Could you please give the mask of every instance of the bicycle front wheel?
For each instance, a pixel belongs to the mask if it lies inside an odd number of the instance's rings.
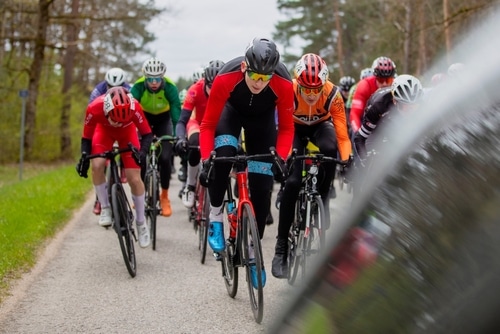
[[[133,215],[125,194],[123,187],[119,184],[116,183],[112,185],[111,194],[111,202],[114,220],[113,225],[118,237],[121,250],[125,264],[131,277],[136,277],[136,259],[134,245],[135,240],[132,223],[133,223]]]
[[[205,263],[207,249],[208,229],[209,218],[210,208],[210,201],[209,196],[208,189],[200,186],[197,204],[202,207],[197,209],[202,211],[200,213],[198,216],[198,232],[199,240],[200,260],[201,264]]]
[[[157,170],[151,170],[146,173],[145,179],[145,190],[146,218],[146,223],[149,225],[151,238],[152,248],[154,251],[156,248],[156,233],[158,210],[159,189],[158,185],[159,179],[159,174]]]
[[[255,321],[259,324],[262,320],[263,314],[263,286],[264,288],[263,275],[264,265],[261,247],[260,236],[258,230],[257,223],[251,207],[248,203],[243,203],[241,219],[242,227],[241,232],[243,233],[241,246],[244,257],[244,263],[246,267],[246,275],[251,305]]]
[[[304,252],[303,244],[304,238],[304,227],[305,223],[301,214],[302,201],[297,199],[296,204],[296,210],[295,217],[289,232],[288,247],[288,282],[291,286],[295,283],[299,270],[302,265],[302,261]]]
[[[325,233],[323,228],[325,220],[325,211],[323,202],[320,196],[314,196],[312,199],[307,201],[307,205],[309,213],[309,217],[305,217],[310,221],[306,222],[306,228],[304,232],[305,249],[302,269],[303,271],[303,276],[310,271],[313,261],[317,259],[319,254],[325,248]]]

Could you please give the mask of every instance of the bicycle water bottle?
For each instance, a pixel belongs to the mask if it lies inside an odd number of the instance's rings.
[[[230,228],[230,239],[235,241],[236,235],[237,221],[237,217],[235,205],[234,200],[233,202],[229,202],[227,207],[228,211],[228,220]]]

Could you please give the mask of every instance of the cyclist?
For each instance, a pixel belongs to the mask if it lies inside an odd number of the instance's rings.
[[[349,117],[352,104],[352,100],[354,95],[354,93],[359,83],[359,80],[358,82],[352,85],[349,91],[348,99],[345,103],[345,107],[347,116],[348,123],[349,123]],[[366,68],[365,68],[360,71],[360,81],[368,77],[373,76],[373,69],[370,67]],[[348,124],[349,127],[349,132],[350,130],[350,124]]]
[[[238,138],[243,127],[245,133],[245,147],[248,155],[268,153],[271,146],[275,146],[280,157],[287,157],[291,149],[293,137],[293,88],[291,78],[285,65],[280,62],[280,55],[273,40],[262,38],[254,38],[245,51],[245,56],[234,58],[225,65],[214,81],[203,120],[200,126],[200,141],[201,157],[204,162],[214,148],[218,156],[235,156],[238,146]],[[226,249],[223,231],[223,202],[231,164],[215,163],[214,180],[207,180],[207,164],[204,163],[200,178],[201,183],[209,186],[210,204],[209,228],[208,243],[215,253]],[[252,161],[248,168],[249,188],[261,239],[264,234],[266,218],[270,209],[271,191],[274,180],[272,169],[271,159],[267,162]],[[257,282],[256,269],[252,266],[252,281]],[[276,129],[275,114],[276,107],[278,115],[278,126]],[[262,274],[262,281],[265,285],[265,271],[263,267]]]
[[[216,76],[225,63],[220,60],[212,60],[204,70],[203,78],[189,88],[176,129],[176,133],[179,139],[176,145],[176,151],[179,155],[188,153],[188,162],[186,186],[184,187],[182,197],[182,202],[185,207],[190,208],[194,205],[195,188],[201,159],[199,150],[188,150],[188,146],[199,146],[199,134],[200,130],[199,126],[203,118],[213,82]]]
[[[340,92],[342,96],[344,104],[344,106],[347,102],[349,95],[350,89],[355,85],[356,81],[353,77],[349,76],[344,76],[340,78],[338,87],[340,88]]]
[[[365,110],[361,127],[354,137],[354,142],[359,158],[362,163],[367,156],[366,141],[372,135],[374,131],[382,122],[386,122],[391,119],[391,111],[395,110],[401,113],[407,113],[413,110],[421,101],[423,94],[423,90],[422,85],[419,79],[411,75],[404,74],[397,77],[390,87],[385,87],[376,91],[369,100]]]
[[[336,158],[338,153],[342,161],[347,165],[352,151],[352,146],[348,134],[344,104],[339,87],[335,86],[329,79],[329,73],[327,65],[319,55],[309,53],[302,56],[295,66],[294,74],[293,87],[295,94],[295,108],[293,115],[295,131],[293,142],[293,148],[302,153],[307,143],[306,138],[317,146],[321,152],[327,156]],[[294,206],[300,190],[302,175],[302,161],[296,161],[294,167],[290,166],[292,171],[285,184],[280,203],[278,232],[274,257],[272,263],[272,276],[279,278],[286,278],[288,271],[287,267],[288,241],[289,232],[295,213]],[[328,228],[329,216],[329,195],[330,185],[335,175],[336,164],[324,162],[324,175],[318,186],[326,211],[326,228]]]
[[[139,164],[145,157],[152,139],[151,130],[139,104],[125,88],[118,86],[109,89],[107,93],[96,98],[87,108],[81,143],[81,152],[82,156],[77,166],[77,171],[79,175],[86,178],[90,163],[85,157],[89,154],[97,154],[112,149],[113,144],[116,140],[120,147],[126,147],[130,141],[135,147],[141,147],[138,156],[128,152],[121,155],[129,183],[136,212],[136,221],[140,247],[147,247],[150,243],[150,236],[149,229],[145,221],[144,211],[145,205],[144,201],[145,189],[140,174]],[[107,161],[103,158],[92,159],[92,179],[99,201],[102,206],[99,222],[100,226],[107,227],[112,224],[111,210],[107,190],[104,170]],[[140,142],[137,132],[142,136]]]
[[[373,70],[373,76],[364,79],[359,82],[353,97],[350,113],[349,120],[353,133],[356,133],[359,129],[361,125],[361,121],[366,104],[371,95],[378,89],[384,87],[390,87],[394,79],[396,72],[396,66],[390,58],[382,56],[375,59],[372,66]]]
[[[142,68],[143,76],[136,81],[131,90],[132,95],[140,102],[146,118],[155,136],[160,137],[164,135],[173,135],[180,113],[180,104],[179,95],[177,87],[173,81],[165,76],[166,66],[161,60],[153,57],[145,61]],[[167,217],[172,214],[168,191],[170,184],[172,166],[171,161],[173,154],[172,144],[169,142],[163,142],[159,159],[161,191],[160,196],[160,203],[162,215]],[[144,179],[146,167],[144,163],[141,167],[141,174]]]
[[[105,79],[97,84],[92,91],[89,98],[89,104],[96,98],[101,95],[105,94],[110,87],[122,86],[128,90],[130,89],[130,84],[126,80],[126,75],[124,71],[120,68],[115,67],[108,70],[105,75]],[[97,215],[101,214],[101,206],[98,200],[96,194],[96,199],[94,204],[93,213]],[[125,174],[122,165],[120,171],[121,182],[123,183],[127,182]]]
[[[114,87],[121,86],[130,91],[130,84],[126,80],[126,73],[120,68],[115,67],[108,70],[105,75],[105,79],[97,84],[92,91],[89,98],[89,104],[97,97],[106,93],[109,88]]]

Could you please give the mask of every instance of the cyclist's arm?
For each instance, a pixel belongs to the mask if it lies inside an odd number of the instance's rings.
[[[172,123],[173,125],[174,135],[176,135],[176,128],[181,112],[181,107],[178,90],[174,83],[167,78],[166,77],[166,82],[164,91],[166,99],[167,99],[170,105],[170,111]]]
[[[293,142],[294,132],[294,123],[293,119],[294,103],[294,94],[292,81],[286,78],[281,79],[278,93],[278,97],[276,105],[278,129],[277,134],[276,151],[281,158],[286,159],[290,153]]]
[[[361,127],[355,135],[354,140],[355,145],[357,152],[361,159],[365,159],[367,155],[366,144],[365,146],[366,141],[375,129],[380,119],[382,114],[380,110],[379,105],[374,104],[366,110]]]
[[[192,111],[183,108],[181,111],[181,114],[176,126],[176,135],[180,138],[185,138],[186,136],[186,127],[189,120],[192,114]]]
[[[361,122],[366,102],[370,96],[369,91],[369,83],[365,80],[361,80],[358,85],[354,93],[350,113],[350,120],[349,120],[353,132],[357,132],[361,126]]]
[[[339,154],[342,161],[347,161],[352,152],[352,146],[350,141],[347,127],[347,123],[343,100],[340,91],[338,91],[334,99],[333,103],[331,103],[329,111],[332,117],[336,135]]]

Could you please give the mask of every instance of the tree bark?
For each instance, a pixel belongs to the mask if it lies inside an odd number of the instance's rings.
[[[72,157],[71,146],[70,116],[71,106],[71,94],[70,92],[73,80],[74,66],[75,58],[77,50],[77,42],[79,27],[77,18],[78,16],[79,0],[72,0],[72,14],[71,16],[75,18],[67,27],[66,42],[67,45],[63,63],[64,71],[62,90],[62,97],[63,95],[60,125],[60,147],[61,159],[67,159]]]
[[[34,50],[33,61],[30,67],[28,89],[29,93],[26,105],[25,134],[20,134],[25,136],[24,146],[27,160],[31,155],[34,142],[36,122],[36,107],[38,96],[39,85],[41,76],[44,59],[47,31],[49,20],[49,8],[54,0],[39,0],[38,9],[39,7],[38,22]]]

